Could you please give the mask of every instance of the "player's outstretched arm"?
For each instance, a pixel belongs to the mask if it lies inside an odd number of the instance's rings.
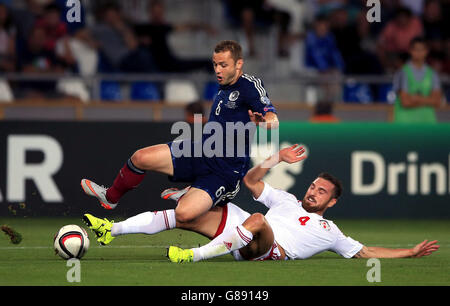
[[[265,160],[265,161],[249,170],[243,179],[243,181],[246,186],[251,192],[254,198],[258,198],[261,194],[264,189],[264,184],[262,180],[269,170],[271,168],[281,162],[286,162],[290,164],[306,159],[305,151],[304,147],[297,144],[293,145],[293,146],[281,149],[278,153],[273,155]]]
[[[364,246],[353,258],[399,258],[414,257],[418,258],[423,256],[427,256],[438,250],[440,246],[436,244],[437,240],[430,241],[426,240],[418,244],[414,247],[410,249],[395,249],[379,247],[368,247]]]

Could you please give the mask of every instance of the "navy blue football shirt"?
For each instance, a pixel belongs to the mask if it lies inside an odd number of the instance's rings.
[[[214,158],[205,159],[208,164],[216,168],[222,169],[227,173],[229,168],[235,173],[239,172],[242,176],[247,172],[249,165],[250,148],[255,130],[255,126],[251,121],[247,110],[260,113],[264,115],[268,112],[272,112],[276,113],[276,109],[272,104],[265,89],[262,81],[258,78],[244,73],[234,84],[228,85],[220,86],[217,94],[214,99],[208,122],[205,126],[203,137],[203,149],[210,147],[215,150],[215,154]],[[219,135],[212,127],[221,125],[223,134]],[[210,134],[205,133],[209,124],[211,128]],[[217,139],[221,139],[222,143],[217,143]],[[217,145],[223,146],[218,148]]]

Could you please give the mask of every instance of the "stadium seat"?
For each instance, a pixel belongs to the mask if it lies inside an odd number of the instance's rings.
[[[120,83],[116,81],[101,81],[100,88],[100,96],[101,100],[112,101],[118,101],[123,99],[123,97],[121,91]]]
[[[189,81],[174,80],[172,81],[168,81],[165,86],[165,99],[166,103],[171,104],[186,104],[190,103],[199,99],[199,96],[195,87],[193,83]]]
[[[14,99],[14,97],[12,91],[7,81],[2,79],[0,79],[0,103],[12,103]]]
[[[90,94],[86,85],[81,78],[61,78],[57,83],[57,90],[62,93],[67,95],[72,96],[79,98],[82,102],[86,103],[89,102],[90,98]]]
[[[351,82],[344,85],[343,96],[343,98],[344,102],[355,103],[364,103],[362,104],[370,103],[374,101],[372,93],[369,86],[367,84],[361,83],[356,83]]]
[[[390,104],[394,103],[396,96],[394,91],[393,90],[393,85],[391,84],[380,84],[379,86],[378,84],[377,97],[377,102],[379,102],[390,103]]]
[[[219,84],[216,82],[211,81],[206,83],[204,88],[203,97],[204,100],[209,101],[213,100],[215,96],[219,90]]]
[[[136,81],[138,82],[133,82],[131,85],[130,92],[130,96],[131,100],[140,101],[154,101],[161,100],[162,98],[157,84],[153,82],[141,81]]]

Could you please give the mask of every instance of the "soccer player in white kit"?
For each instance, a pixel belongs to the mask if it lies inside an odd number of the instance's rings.
[[[244,183],[252,193],[255,200],[270,208],[265,216],[259,213],[249,214],[233,204],[229,203],[225,226],[223,231],[207,244],[198,248],[185,250],[175,247],[170,247],[168,251],[168,258],[174,262],[198,261],[230,253],[238,260],[268,260],[305,259],[323,251],[332,251],[346,258],[359,257],[367,258],[374,257],[419,257],[430,254],[439,248],[434,241],[429,242],[425,241],[410,249],[391,249],[379,247],[367,247],[349,237],[345,236],[333,222],[322,217],[325,211],[335,205],[342,192],[342,184],[330,174],[322,173],[312,182],[301,202],[293,195],[285,191],[273,188],[262,180],[269,169],[281,162],[295,163],[307,158],[304,154],[305,150],[297,144],[283,150],[251,169],[244,178]]]
[[[273,188],[262,180],[265,175],[272,167],[281,162],[294,163],[305,159],[303,146],[294,145],[278,152],[250,170],[244,178],[244,183],[251,192],[255,200],[270,208],[265,215],[258,213],[250,214],[232,203],[219,207],[214,207],[191,224],[190,229],[211,239],[209,243],[198,248],[184,249],[172,246],[168,250],[168,257],[173,262],[189,262],[203,260],[231,253],[236,260],[272,260],[305,259],[324,251],[332,251],[346,258],[381,258],[422,257],[430,254],[438,249],[437,241],[424,241],[409,249],[395,249],[379,247],[368,247],[344,235],[332,221],[323,218],[324,211],[335,205],[342,192],[341,182],[328,173],[322,173],[312,182],[301,201],[288,192]],[[89,227],[97,234],[99,243],[109,244],[116,236],[135,233],[154,234],[174,227],[166,225],[177,221],[168,219],[162,223],[156,223],[157,218],[151,216],[165,211],[146,212],[130,218],[122,222],[115,223],[86,214],[84,220],[89,219]],[[170,189],[161,194],[166,198],[178,200],[187,192],[187,188],[182,190]]]

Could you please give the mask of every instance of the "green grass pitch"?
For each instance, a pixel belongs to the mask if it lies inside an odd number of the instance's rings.
[[[175,264],[169,262],[165,256],[167,246],[172,244],[184,247],[192,247],[209,241],[204,237],[195,233],[179,230],[173,230],[154,235],[133,235],[117,237],[108,247],[98,245],[93,234],[88,230],[91,246],[88,252],[81,261],[81,280],[78,284],[68,282],[66,276],[71,267],[66,266],[66,262],[54,254],[52,246],[53,236],[60,227],[67,224],[77,224],[86,228],[81,219],[57,218],[1,218],[0,223],[10,225],[22,234],[24,240],[18,245],[11,244],[4,234],[0,232],[0,285],[124,285],[191,286],[243,286],[360,285],[450,285],[450,220],[334,220],[345,234],[369,246],[382,246],[398,248],[408,248],[425,239],[437,239],[441,247],[439,251],[427,257],[416,259],[381,259],[381,282],[369,283],[365,277],[370,268],[366,259],[344,259],[331,252],[319,254],[307,260],[289,261],[237,262],[229,255],[198,263]]]

